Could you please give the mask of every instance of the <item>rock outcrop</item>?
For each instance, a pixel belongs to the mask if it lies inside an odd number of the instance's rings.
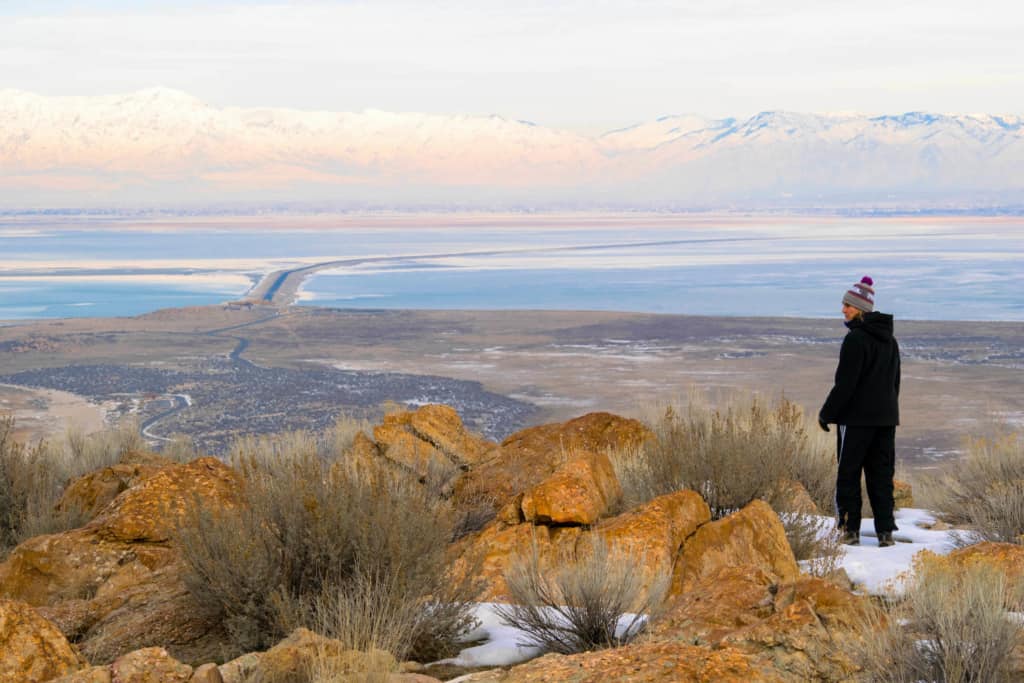
[[[644,599],[656,588],[660,589],[667,579],[672,576],[679,552],[683,545],[699,528],[710,520],[710,509],[700,495],[692,491],[679,491],[660,496],[635,509],[601,522],[590,531],[606,546],[613,563],[634,563]]]
[[[732,515],[700,527],[684,546],[674,571],[671,591],[675,596],[687,592],[694,584],[726,567],[751,566],[763,568],[780,581],[793,581],[799,574],[799,568],[785,535],[785,531],[778,516],[766,502],[756,500]]]
[[[521,509],[524,520],[535,524],[590,525],[607,515],[622,496],[622,490],[608,456],[602,453],[584,452],[560,466],[546,479],[525,493],[521,502]]]
[[[32,538],[15,548],[0,568],[0,597],[24,601],[36,607],[95,661],[110,661],[126,653],[149,646],[165,647],[176,657],[187,662],[208,662],[218,654],[223,634],[208,610],[197,604],[183,584],[183,565],[173,542],[175,527],[182,522],[189,506],[198,501],[213,508],[237,506],[240,483],[235,472],[214,458],[202,458],[187,464],[163,467],[116,496],[86,527],[59,534]]]
[[[359,434],[340,467],[374,459],[405,468],[428,480],[443,470],[456,506],[486,503],[489,523],[452,544],[453,580],[468,574],[483,583],[482,599],[509,600],[505,576],[518,563],[536,556],[540,572],[553,574],[601,549],[616,566],[632,563],[642,596],[663,601],[647,631],[627,647],[568,656],[549,655],[505,671],[475,675],[471,680],[516,681],[769,681],[850,679],[858,668],[836,644],[836,635],[854,628],[865,606],[861,598],[823,579],[801,576],[777,514],[760,500],[714,522],[708,504],[695,491],[675,491],[623,512],[622,491],[608,452],[639,447],[653,436],[642,423],[602,412],[521,431],[498,445],[470,435],[453,409],[428,406],[386,417],[372,438]],[[189,594],[175,532],[196,500],[215,511],[241,505],[239,475],[215,459],[205,458],[183,465],[143,458],[87,475],[67,488],[62,504],[83,511],[93,519],[80,529],[27,540],[0,565],[0,683],[6,670],[43,676],[66,683],[156,682],[234,683],[302,681],[314,662],[343,677],[373,670],[395,683],[430,680],[419,673],[402,673],[392,657],[383,652],[358,653],[301,628],[273,648],[215,666],[226,634],[215,616]],[[1018,578],[1024,555],[1018,546],[990,545],[960,552],[984,556]],[[782,482],[791,508],[811,511],[813,504],[797,482]],[[87,667],[83,655],[99,666]]]
[[[496,511],[506,502],[531,489],[549,477],[565,462],[581,452],[604,453],[610,450],[637,447],[653,436],[650,430],[639,421],[605,413],[591,413],[566,422],[543,425],[522,430],[506,438],[496,452],[461,477],[455,485],[456,502],[483,500],[493,501]]]
[[[31,606],[23,602],[0,599],[0,683],[22,683],[32,681],[46,681],[82,669],[87,663],[56,627],[37,613]]]
[[[548,655],[511,669],[500,681],[507,683],[548,683],[554,681],[572,681],[576,683],[636,682],[653,683],[681,683],[685,682],[718,683],[757,681],[765,683],[783,683],[787,680],[742,652],[729,648],[715,650],[671,642],[633,644],[612,650],[604,650],[567,656],[559,655]]]
[[[145,479],[159,472],[162,468],[171,464],[123,463],[123,462],[87,474],[77,479],[67,487],[57,505],[58,510],[64,512],[78,512],[91,520],[120,494]]]
[[[341,642],[326,638],[304,628],[300,628],[259,657],[246,679],[255,683],[306,683],[311,671],[317,672],[325,680],[345,679],[346,676],[371,673],[384,674],[398,670],[398,663],[391,654],[381,650],[362,652],[346,649]]]
[[[1009,585],[1024,585],[1024,546],[1012,543],[983,542],[955,550],[947,556],[946,561],[955,566],[965,568],[974,563],[980,563],[987,564],[1002,571]]]
[[[457,413],[451,407],[440,405],[425,405],[414,411],[401,412],[385,416],[382,424],[373,429],[374,438],[379,453],[390,460],[409,469],[422,478],[455,469],[464,470],[484,459],[496,448],[496,444],[474,436],[466,429]],[[366,443],[358,443],[363,452],[368,450]]]

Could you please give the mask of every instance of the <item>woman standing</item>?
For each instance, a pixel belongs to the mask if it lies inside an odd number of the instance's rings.
[[[893,546],[892,532],[897,529],[894,517],[893,483],[895,459],[895,428],[899,423],[898,398],[900,383],[900,360],[898,343],[893,335],[893,315],[874,312],[874,292],[872,278],[866,276],[844,293],[842,311],[849,331],[843,340],[834,385],[819,413],[818,423],[826,432],[830,423],[837,425],[837,447],[838,469],[835,501],[838,526],[843,536],[843,544],[858,545],[861,520],[861,475],[863,471],[874,520],[879,547]]]

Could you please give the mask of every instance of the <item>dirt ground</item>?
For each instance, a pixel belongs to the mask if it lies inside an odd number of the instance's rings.
[[[354,311],[302,307],[237,309],[208,307],[166,310],[134,318],[61,320],[0,327],[0,375],[33,368],[92,363],[138,364],[163,367],[243,349],[244,358],[260,365],[297,368],[327,365],[343,369],[433,375],[480,382],[485,389],[539,406],[535,421],[561,420],[598,409],[638,416],[696,390],[715,398],[736,390],[784,395],[815,413],[829,390],[844,328],[840,320],[769,318],[724,318],[597,312],[510,311]],[[1024,323],[897,322],[896,332],[903,350],[902,426],[898,431],[898,452],[905,465],[922,468],[956,455],[965,436],[983,432],[999,421],[1019,429],[1024,420]],[[43,412],[23,427],[30,432],[98,414],[99,409],[71,399],[32,403],[22,390],[0,386],[0,409],[34,410]]]
[[[106,412],[103,407],[80,396],[67,392],[45,389],[33,389],[0,384],[0,414],[9,414],[15,418],[15,439],[25,442],[31,442],[43,439],[59,438],[70,427],[87,434],[103,429],[106,425],[105,420]]]

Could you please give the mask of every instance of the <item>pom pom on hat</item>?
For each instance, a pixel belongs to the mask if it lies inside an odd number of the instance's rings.
[[[874,298],[873,279],[868,276],[864,276],[859,283],[854,284],[843,296],[842,302],[864,312],[872,312],[874,309]]]

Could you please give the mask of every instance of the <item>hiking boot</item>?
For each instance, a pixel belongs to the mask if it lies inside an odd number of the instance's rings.
[[[859,537],[859,532],[857,531],[844,530],[841,537],[840,542],[846,545],[859,545],[860,542]]]
[[[879,547],[888,547],[892,546],[896,543],[893,538],[892,532],[880,532],[877,534],[878,544]]]

